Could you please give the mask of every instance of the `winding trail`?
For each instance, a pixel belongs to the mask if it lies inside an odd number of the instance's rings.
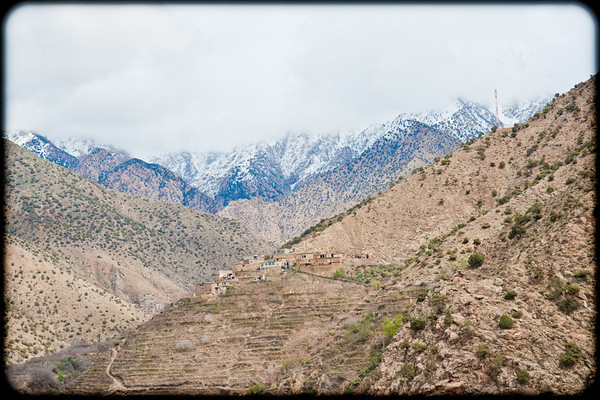
[[[105,373],[111,378],[112,382],[108,389],[108,394],[114,394],[120,392],[126,392],[130,389],[126,386],[123,381],[122,378],[114,375],[110,371],[115,360],[118,354],[118,351],[122,345],[125,341],[125,340],[117,346],[111,349],[112,353],[111,358],[106,367]]]

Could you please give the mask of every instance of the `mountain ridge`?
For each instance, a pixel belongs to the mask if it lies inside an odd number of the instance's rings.
[[[488,131],[495,122],[495,115],[484,107],[464,99],[457,99],[454,111],[400,114],[392,120],[382,124],[374,124],[360,131],[326,135],[288,134],[280,139],[238,147],[229,152],[214,152],[200,153],[188,152],[164,154],[144,161],[148,170],[152,169],[151,164],[158,164],[178,175],[181,182],[177,184],[176,192],[169,195],[162,193],[158,182],[116,182],[117,176],[122,176],[117,171],[112,179],[107,179],[112,186],[127,192],[129,184],[139,187],[130,193],[140,193],[139,186],[145,184],[148,188],[145,194],[152,198],[172,197],[188,203],[184,204],[200,210],[215,213],[237,200],[258,198],[268,202],[278,201],[295,192],[306,184],[361,155],[389,132],[411,120],[431,125],[435,129],[455,135],[462,141]],[[94,180],[131,158],[128,154],[108,146],[98,146],[91,140],[56,140],[56,146],[46,138],[31,131],[14,131],[5,133],[6,137],[41,156],[68,167]],[[88,160],[103,153],[107,159],[106,163],[93,163]],[[522,108],[514,104],[510,110],[513,115]],[[51,151],[39,146],[43,142]],[[532,104],[541,104],[534,101],[527,104],[530,109]],[[165,179],[174,181],[164,172]],[[529,111],[525,111],[521,118],[525,117]],[[151,189],[157,192],[150,194]]]

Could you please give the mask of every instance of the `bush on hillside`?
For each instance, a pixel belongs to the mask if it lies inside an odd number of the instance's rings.
[[[509,329],[513,327],[514,326],[514,322],[512,318],[509,316],[505,314],[502,314],[499,320],[499,327],[502,329]]]
[[[506,300],[512,300],[517,296],[517,292],[513,290],[509,290],[505,293],[504,298]]]
[[[559,365],[562,367],[568,367],[573,365],[578,362],[582,355],[581,349],[574,343],[570,342],[565,345],[565,351],[559,357]]]
[[[426,322],[424,319],[418,318],[412,318],[410,322],[410,325],[411,329],[416,330],[422,330],[425,326]]]
[[[485,257],[484,255],[477,253],[473,253],[469,256],[468,261],[468,266],[471,268],[477,268],[481,266],[484,263]]]
[[[249,393],[252,394],[259,394],[263,393],[265,389],[264,385],[260,383],[257,383],[249,388]]]

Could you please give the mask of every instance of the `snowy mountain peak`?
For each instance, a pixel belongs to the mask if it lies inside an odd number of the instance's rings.
[[[4,132],[3,136],[7,139],[20,146],[24,147],[26,143],[27,143],[37,138],[41,138],[45,139],[44,137],[31,130],[12,130],[10,131]]]
[[[57,147],[45,137],[31,130],[15,130],[6,132],[2,135],[7,139],[34,153],[43,158],[65,167],[70,168],[76,166],[79,162],[77,158]]]

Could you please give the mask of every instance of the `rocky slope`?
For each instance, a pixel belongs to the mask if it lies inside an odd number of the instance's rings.
[[[393,278],[375,274],[381,285],[389,287],[438,279],[439,283],[408,311],[412,317],[427,321],[422,330],[405,323],[398,327],[379,364],[356,389],[375,394],[490,394],[543,393],[578,394],[589,388],[596,373],[594,327],[596,315],[595,296],[595,173],[596,77],[554,100],[526,124],[488,134],[419,172],[382,195],[297,245],[301,250],[332,248],[347,252],[368,252],[373,256],[398,263],[400,271]],[[472,254],[480,254],[484,264],[478,266]]]

